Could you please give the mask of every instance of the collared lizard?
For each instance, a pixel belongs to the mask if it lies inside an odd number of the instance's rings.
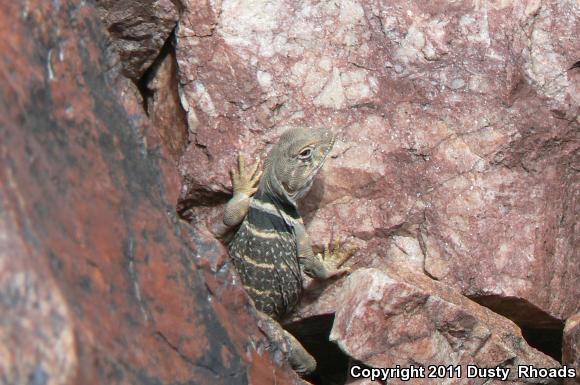
[[[289,346],[288,358],[292,367],[303,376],[316,368],[316,361],[293,336],[281,328],[278,321],[294,308],[300,300],[303,288],[302,271],[313,278],[324,279],[344,274],[349,270],[339,268],[353,253],[349,252],[341,256],[336,249],[330,254],[327,245],[324,254],[315,254],[301,217],[297,210],[297,201],[307,193],[334,144],[335,136],[327,130],[311,130],[297,127],[284,133],[265,161],[263,177],[257,160],[248,173],[242,157],[238,156],[238,168],[230,172],[234,193],[225,208],[223,223],[214,228],[214,233],[225,241],[229,254],[247,292],[253,300],[261,318],[270,323],[269,327],[278,337],[282,335]]]

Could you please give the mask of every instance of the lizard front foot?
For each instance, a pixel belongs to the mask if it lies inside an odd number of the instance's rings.
[[[235,168],[230,171],[230,176],[234,192],[234,194],[243,194],[249,197],[250,196],[254,195],[258,188],[257,186],[259,182],[262,172],[259,168],[260,161],[257,159],[251,168],[251,172],[246,172],[244,156],[238,154],[238,164],[237,171]]]
[[[230,171],[230,176],[234,193],[232,198],[227,202],[224,212],[223,223],[219,223],[212,227],[212,232],[217,238],[225,240],[228,233],[242,222],[247,213],[250,202],[250,197],[255,194],[262,173],[259,169],[259,159],[250,168],[250,172],[247,172],[244,159],[240,154],[237,161],[238,166]]]
[[[327,278],[338,276],[341,276],[350,272],[350,268],[340,268],[344,263],[354,255],[357,248],[351,245],[345,250],[341,252],[341,246],[344,242],[335,241],[331,252],[330,247],[330,242],[325,245],[323,253],[319,253],[317,256],[326,268],[328,274]]]

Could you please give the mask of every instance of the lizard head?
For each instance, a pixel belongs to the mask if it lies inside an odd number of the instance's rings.
[[[295,128],[285,132],[270,153],[265,163],[265,178],[262,178],[268,190],[281,198],[285,198],[295,204],[297,200],[306,194],[310,188],[316,175],[324,163],[335,142],[335,135],[326,130],[318,130],[302,128]]]

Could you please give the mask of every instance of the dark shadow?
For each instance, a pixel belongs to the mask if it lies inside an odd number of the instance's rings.
[[[154,61],[147,69],[139,79],[133,79],[133,81],[141,95],[143,108],[146,114],[149,115],[149,101],[153,96],[153,91],[148,86],[161,62],[169,55],[174,48],[172,43],[175,37],[175,28],[167,38]]]
[[[580,61],[578,61],[574,63],[569,69],[570,70],[578,68],[580,68]]]
[[[301,321],[283,325],[287,330],[295,336],[317,361],[317,368],[315,372],[306,379],[316,385],[344,385],[348,377],[349,361],[349,357],[344,353],[340,349],[334,342],[329,341],[329,336],[334,320],[334,314],[329,314],[309,318]]]
[[[515,297],[506,297],[494,295],[479,297],[469,297],[474,301],[511,320],[521,328],[522,335],[529,345],[561,362],[562,360],[562,339],[564,323],[548,314],[533,304],[521,298]]]
[[[562,343],[563,329],[538,329],[522,327],[522,335],[528,344],[538,350],[550,356],[562,364]]]

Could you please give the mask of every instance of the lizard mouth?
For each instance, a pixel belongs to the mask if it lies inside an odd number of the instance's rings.
[[[314,179],[320,169],[324,164],[328,155],[329,155],[334,145],[336,140],[336,136],[330,133],[331,137],[331,138],[327,145],[324,147],[324,151],[319,163],[313,170],[311,174],[309,179]]]

